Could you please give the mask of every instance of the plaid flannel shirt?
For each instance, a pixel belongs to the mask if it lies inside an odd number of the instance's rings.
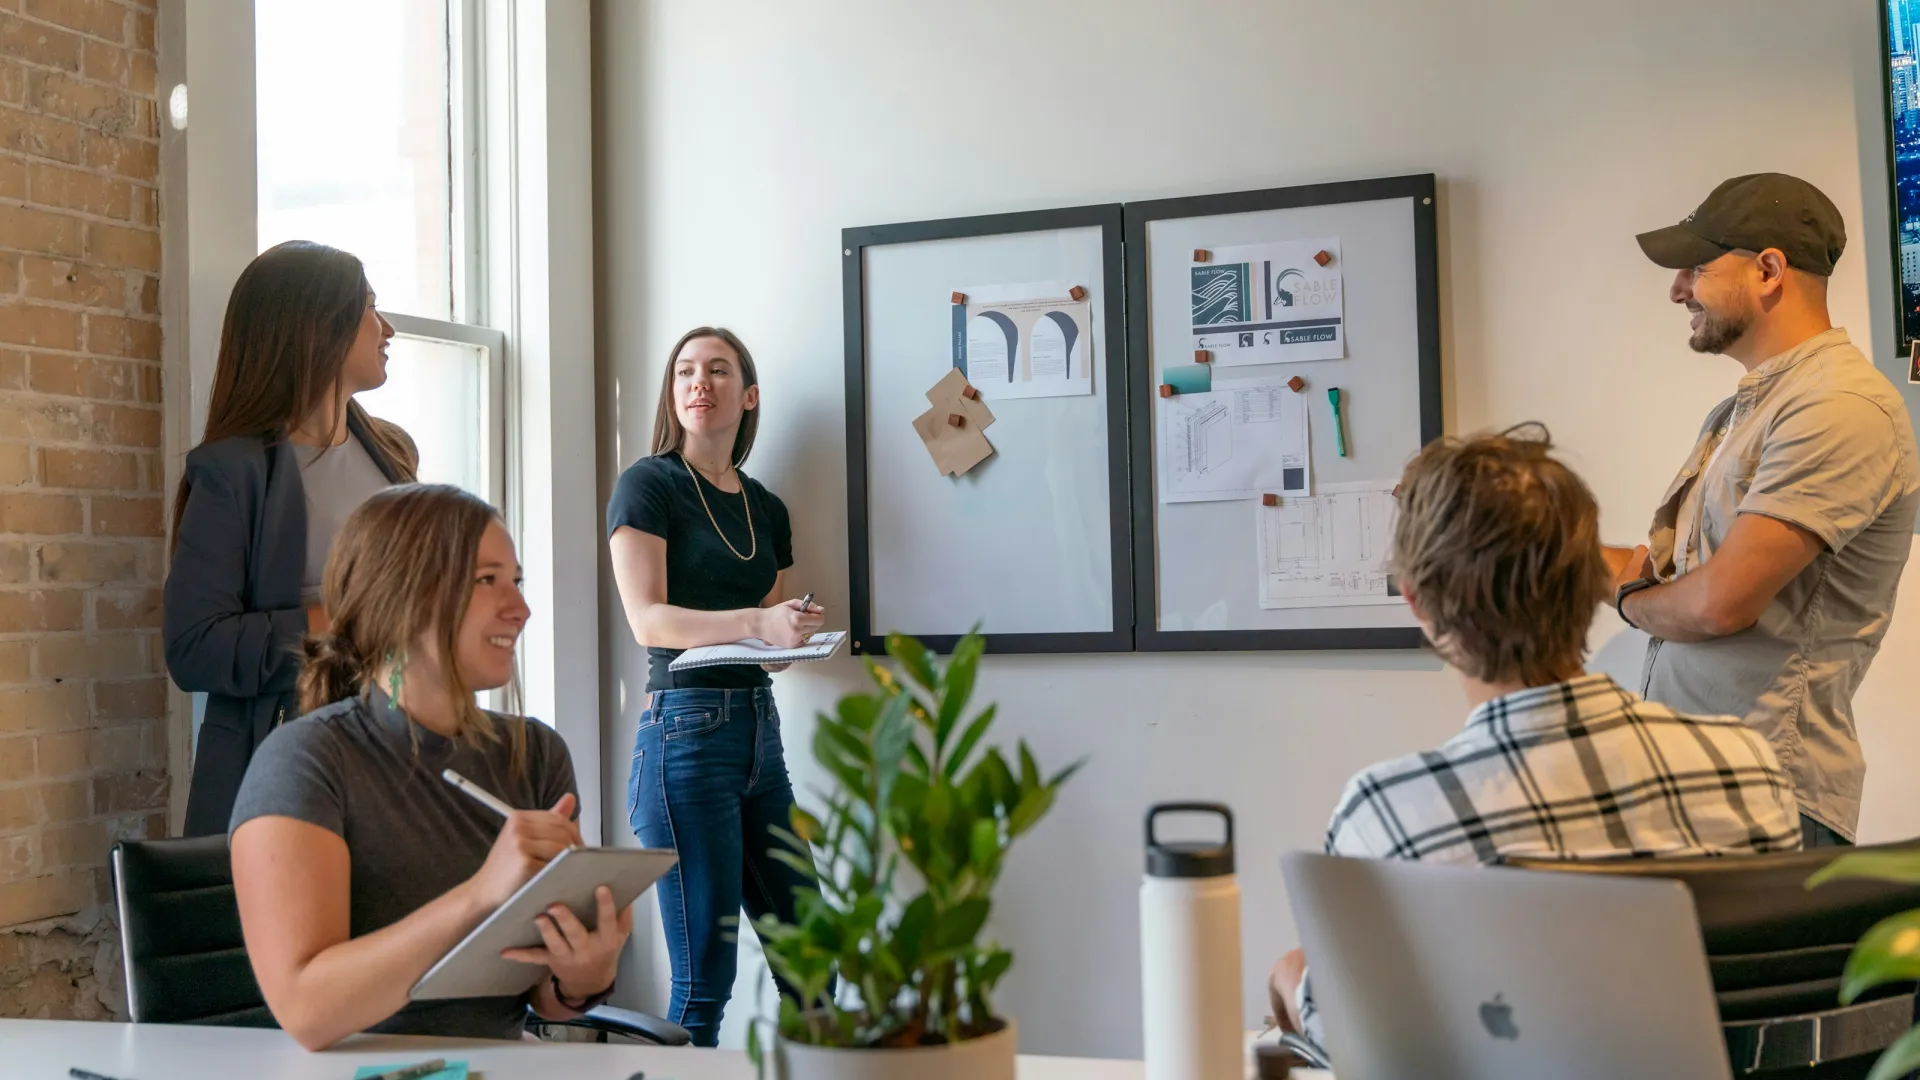
[[[1637,697],[1601,673],[1523,690],[1486,701],[1471,714],[1464,730],[1437,749],[1374,765],[1350,780],[1333,816],[1324,848],[1329,854],[1428,861],[1454,865],[1483,865],[1518,856],[1562,858],[1673,857],[1798,850],[1802,833],[1793,785],[1764,737],[1733,717],[1690,717]],[[1303,980],[1298,1001],[1308,1036],[1325,1045],[1309,987]]]

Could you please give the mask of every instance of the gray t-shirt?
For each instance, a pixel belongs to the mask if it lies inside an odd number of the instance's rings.
[[[392,484],[357,437],[349,436],[342,444],[328,448],[292,443],[301,471],[307,511],[307,539],[306,560],[302,576],[302,604],[311,606],[320,602],[325,565],[333,540],[349,515],[374,494]]]
[[[231,819],[232,830],[259,816],[283,816],[315,824],[344,838],[350,853],[350,936],[359,937],[391,925],[470,878],[481,867],[500,830],[501,818],[439,777],[451,767],[517,808],[550,808],[566,793],[577,793],[574,771],[563,739],[545,724],[491,714],[499,740],[478,747],[455,742],[413,724],[377,689],[367,697],[336,702],[285,725],[264,740],[247,769]],[[516,1039],[524,1032],[526,995],[517,997],[415,1002],[368,1030],[382,1033]],[[514,724],[525,724],[526,764],[518,777],[512,775],[507,737]]]
[[[1671,580],[1709,562],[1742,515],[1757,514],[1790,523],[1816,536],[1824,547],[1809,566],[1779,590],[1754,625],[1731,635],[1698,642],[1651,640],[1643,670],[1642,695],[1689,715],[1739,715],[1769,739],[1794,781],[1801,812],[1849,839],[1855,836],[1866,769],[1851,703],[1890,626],[1896,592],[1913,546],[1914,521],[1920,509],[1920,455],[1901,393],[1850,341],[1846,331],[1835,327],[1759,365],[1740,380],[1735,394],[1709,414],[1693,453],[1658,508],[1648,540],[1653,566],[1661,580]]]

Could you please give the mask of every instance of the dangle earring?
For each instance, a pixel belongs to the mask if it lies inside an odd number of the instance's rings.
[[[403,684],[403,669],[406,659],[404,652],[389,650],[384,661],[388,669],[388,694],[395,708],[400,708],[400,697]]]

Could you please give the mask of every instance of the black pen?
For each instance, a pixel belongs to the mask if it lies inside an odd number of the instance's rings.
[[[69,1069],[68,1075],[73,1080],[114,1080],[114,1078],[76,1067]]]

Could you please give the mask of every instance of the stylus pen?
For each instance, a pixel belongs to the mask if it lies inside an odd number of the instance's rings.
[[[484,788],[466,778],[455,770],[450,768],[443,771],[442,776],[450,784],[503,817],[507,817],[515,812],[513,808]],[[583,846],[577,843],[571,847]]]
[[[434,1059],[414,1065],[400,1067],[375,1075],[367,1080],[417,1080],[441,1071],[447,1067],[446,1059]]]
[[[504,817],[510,816],[514,812],[513,808],[485,789],[450,768],[443,771],[442,776],[449,783],[478,802]]]

